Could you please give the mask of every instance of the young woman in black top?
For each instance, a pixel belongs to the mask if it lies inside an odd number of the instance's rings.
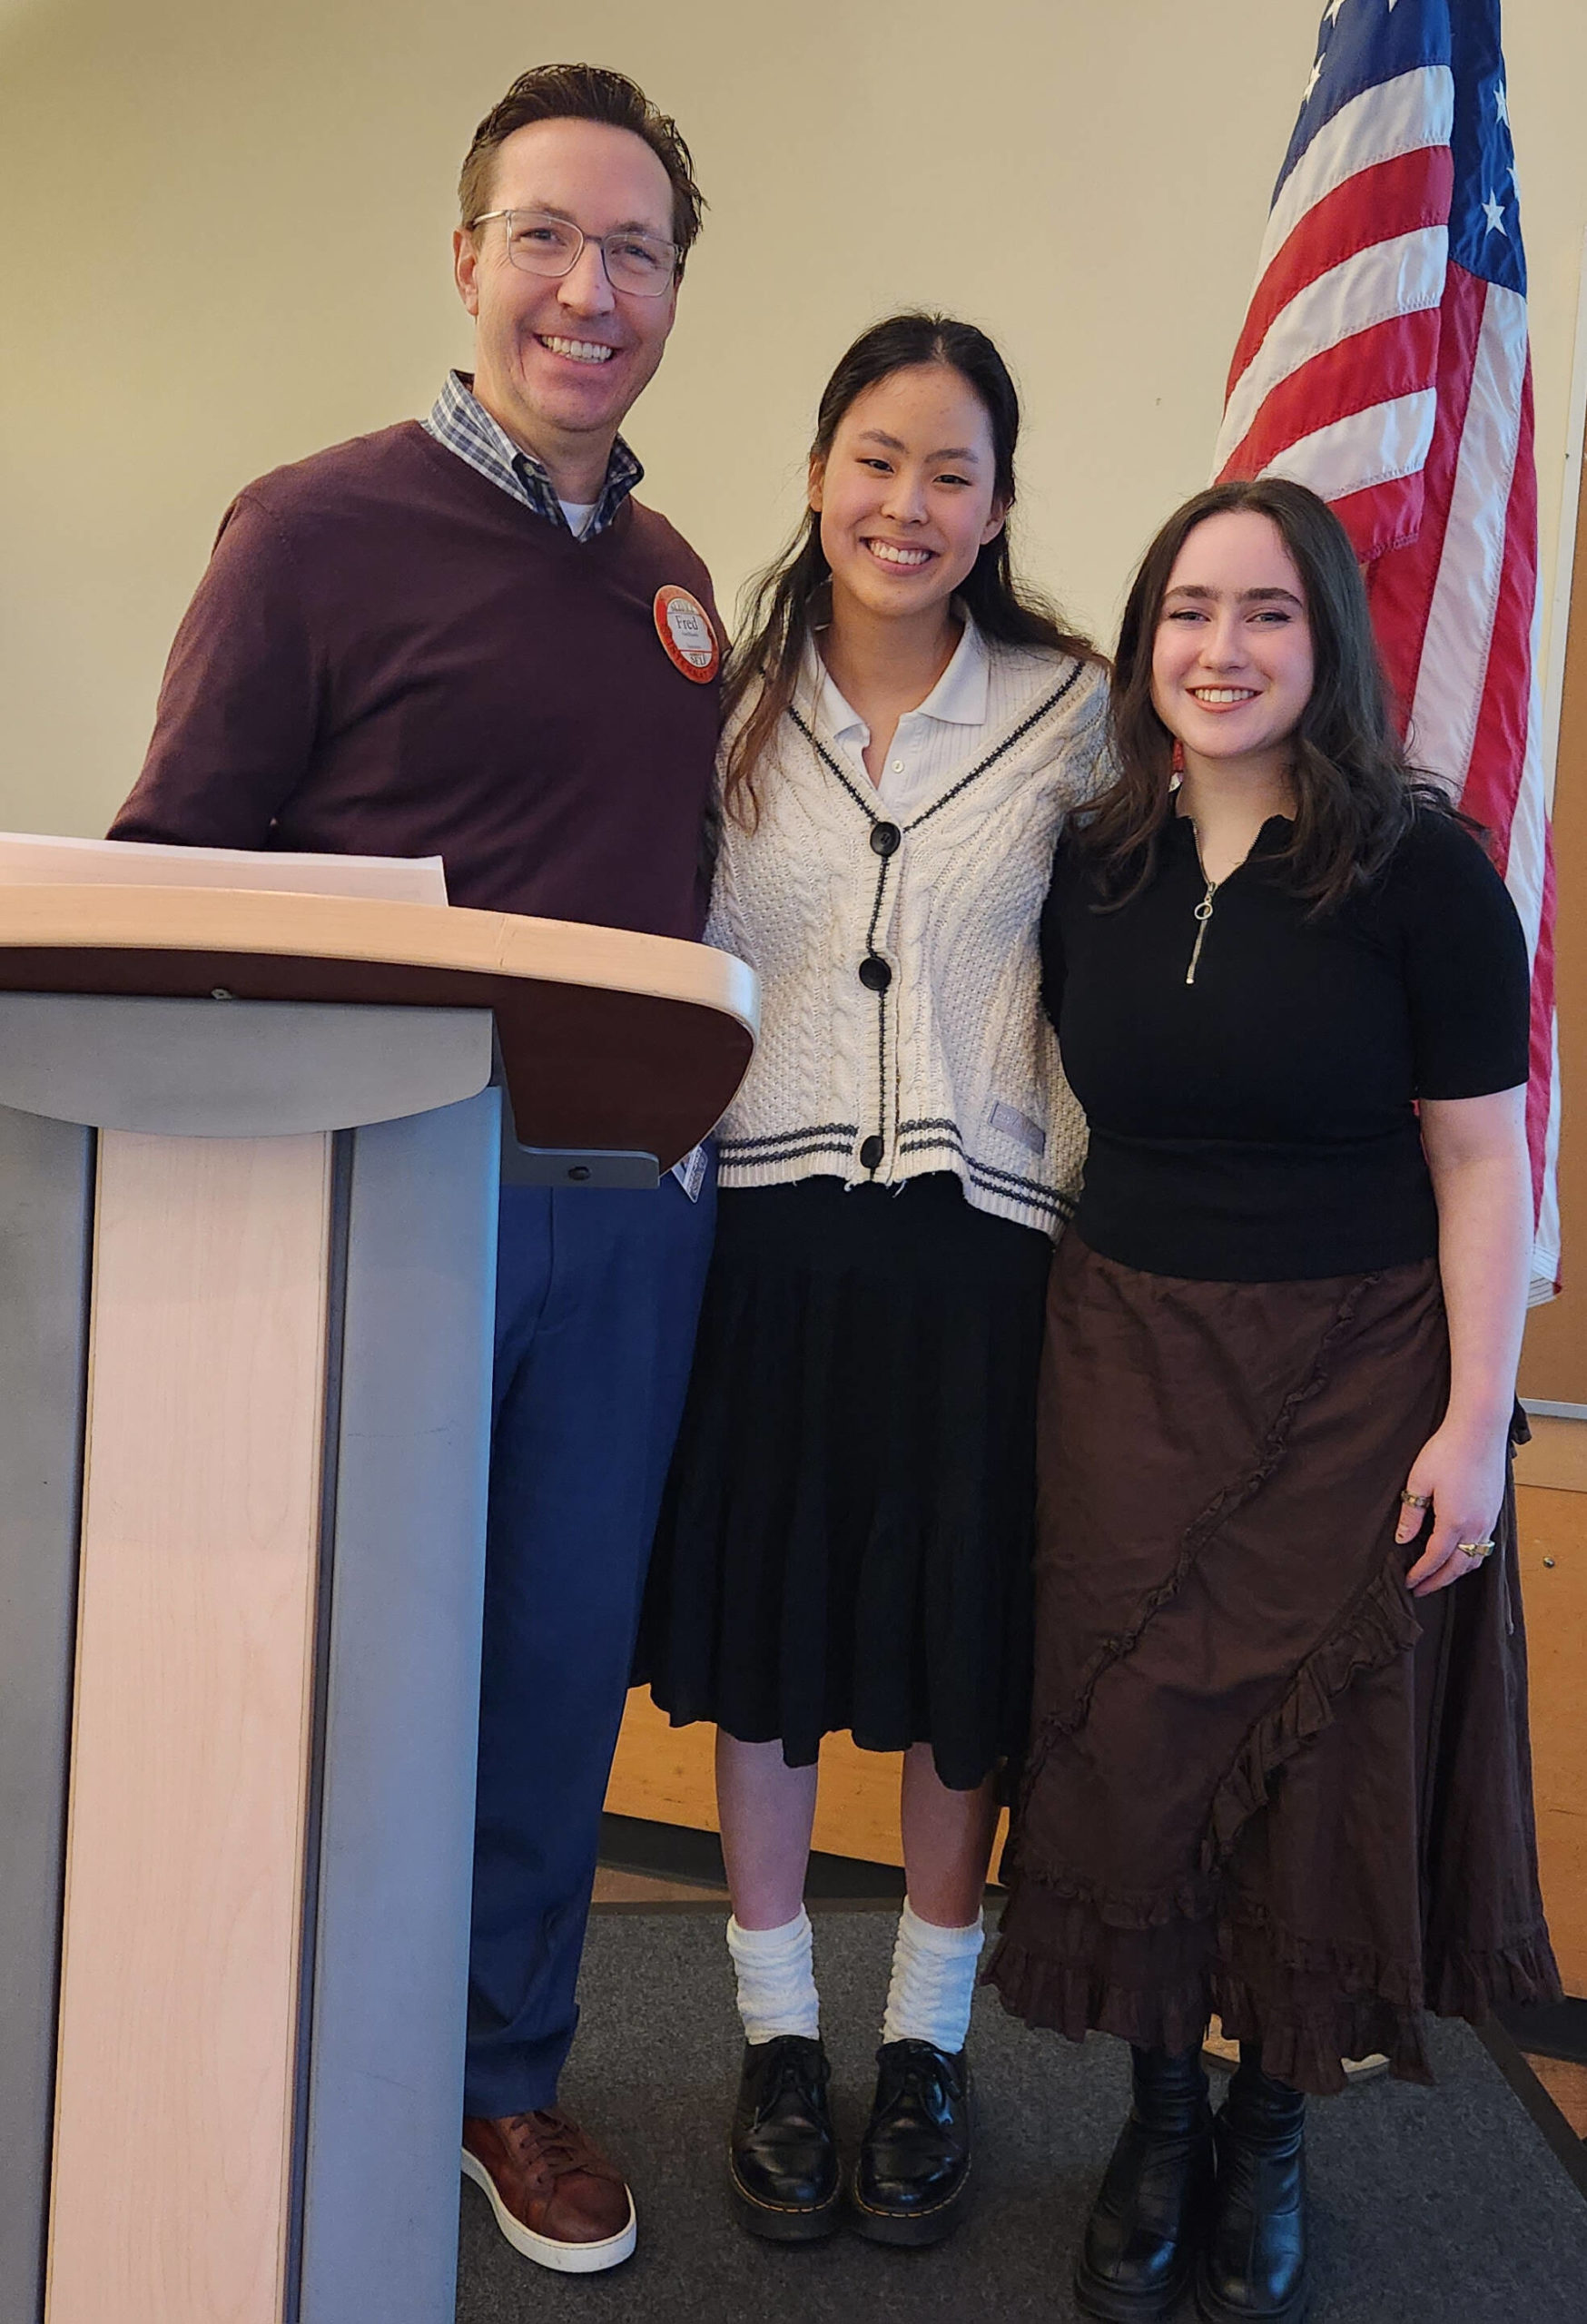
[[[1502,882],[1471,830],[1406,763],[1392,729],[1361,580],[1343,527],[1304,487],[1270,479],[1214,487],[1178,512],[1148,552],[1127,605],[1113,689],[1118,777],[1086,825],[1060,843],[1043,930],[1045,994],[1092,1136],[1080,1207],[1053,1264],[1040,1423],[1036,1697],[1001,1941],[990,1974],[1012,2010],[1076,2038],[1098,2026],[1132,2042],[1135,2100],[1091,2216],[1075,2278],[1082,2307],[1107,2319],[1165,2315],[1190,2285],[1212,2324],[1296,2316],[1304,2303],[1303,2095],[1342,2087],[1341,2059],[1382,2050],[1400,2076],[1428,2081],[1420,2011],[1467,2015],[1558,1993],[1536,1883],[1508,1451],[1533,1218],[1524,1125],[1529,999],[1525,941]],[[1198,2053],[1211,2010],[1242,2053],[1215,2126]]]

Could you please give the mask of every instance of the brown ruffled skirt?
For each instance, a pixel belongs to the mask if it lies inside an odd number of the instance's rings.
[[[989,1975],[1011,2012],[1078,2040],[1091,2027],[1171,2051],[1194,2045],[1214,2010],[1229,2037],[1260,2044],[1266,2071],[1314,2093],[1342,2088],[1341,2058],[1384,2051],[1401,2077],[1429,2081],[1421,2011],[1482,2019],[1494,2003],[1549,2000],[1560,1992],[1538,1892],[1513,1491],[1492,1558],[1468,1580],[1414,1600],[1403,1575],[1417,1553],[1395,1545],[1401,1486],[1448,1397],[1448,1334],[1434,1262],[1326,1281],[1220,1285],[1147,1275],[1101,1258],[1070,1232],[1058,1247],[1050,1287],[1040,1420],[1033,1734],[1003,1874],[1012,1891]]]

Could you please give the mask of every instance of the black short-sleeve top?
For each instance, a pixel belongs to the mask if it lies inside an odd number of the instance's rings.
[[[1123,907],[1104,911],[1091,861],[1070,839],[1060,842],[1042,923],[1044,993],[1070,1081],[1089,1120],[1090,1146],[1075,1230],[1101,1255],[1148,1272],[1206,1280],[1272,1281],[1348,1275],[1434,1256],[1437,1216],[1414,1108],[1416,1100],[1475,1097],[1515,1087],[1528,1077],[1529,969],[1515,909],[1480,842],[1454,817],[1422,808],[1380,876],[1337,909],[1315,917],[1275,858],[1291,834],[1281,817],[1265,824],[1248,859],[1209,893],[1190,822],[1177,816],[1165,827],[1151,882]]]

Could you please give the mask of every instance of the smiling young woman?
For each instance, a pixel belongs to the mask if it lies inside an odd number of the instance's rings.
[[[1341,2059],[1382,2050],[1399,2076],[1429,2081],[1421,2011],[1469,2016],[1558,1992],[1536,1882],[1508,1446],[1532,1225],[1523,1111],[1528,1053],[1528,970],[1520,924],[1480,841],[1407,762],[1391,724],[1360,576],[1344,527],[1304,487],[1269,478],[1201,494],[1163,528],[1129,593],[1113,683],[1117,781],[1059,848],[1042,933],[1046,1000],[1091,1131],[1083,1195],[1051,1275],[1039,1431],[1036,1680],[1032,1730],[1010,1856],[1012,1896],[991,1976],[1017,2013],[1077,2038],[1097,2026],[1133,2044],[1134,2102],[1089,2221],[1075,2279],[1081,2307],[1105,2319],[1166,2316],[1192,2285],[1208,2324],[1296,2318],[1306,2300],[1302,2094],[1342,2088]],[[1215,2130],[1198,2053],[1212,2010],[1242,2054]]]
[[[801,537],[765,579],[728,677],[724,832],[708,937],[750,960],[763,979],[763,1043],[722,1128],[719,1227],[687,1408],[665,1502],[646,1611],[641,1665],[674,1722],[715,1721],[719,1814],[734,1916],[728,1928],[747,2041],[730,2157],[735,2206],[753,2232],[792,2240],[833,2229],[841,2199],[803,1890],[822,1735],[847,1729],[862,1748],[904,1752],[902,1818],[907,1883],[872,2116],[848,2189],[853,2223],[879,2241],[932,2243],[958,2221],[971,2185],[965,2042],[1000,1768],[1022,1739],[1028,1700],[1036,1367],[1051,1240],[1074,1200],[1083,1135],[1040,1005],[1037,929],[1057,831],[1098,785],[1106,689],[1098,658],[1013,583],[1007,541],[1019,403],[996,348],[971,325],[910,314],[874,326],[843,356],[822,400]]]

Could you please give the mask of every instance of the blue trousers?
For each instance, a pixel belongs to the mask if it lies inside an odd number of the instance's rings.
[[[653,1193],[504,1187],[501,1201],[465,2109],[488,2118],[551,2105],[577,2023],[575,1991],[596,1866],[600,1815],[626,1692],[641,1597],[660,1498],[683,1403],[715,1221],[715,1166],[695,1205],[669,1175]]]

